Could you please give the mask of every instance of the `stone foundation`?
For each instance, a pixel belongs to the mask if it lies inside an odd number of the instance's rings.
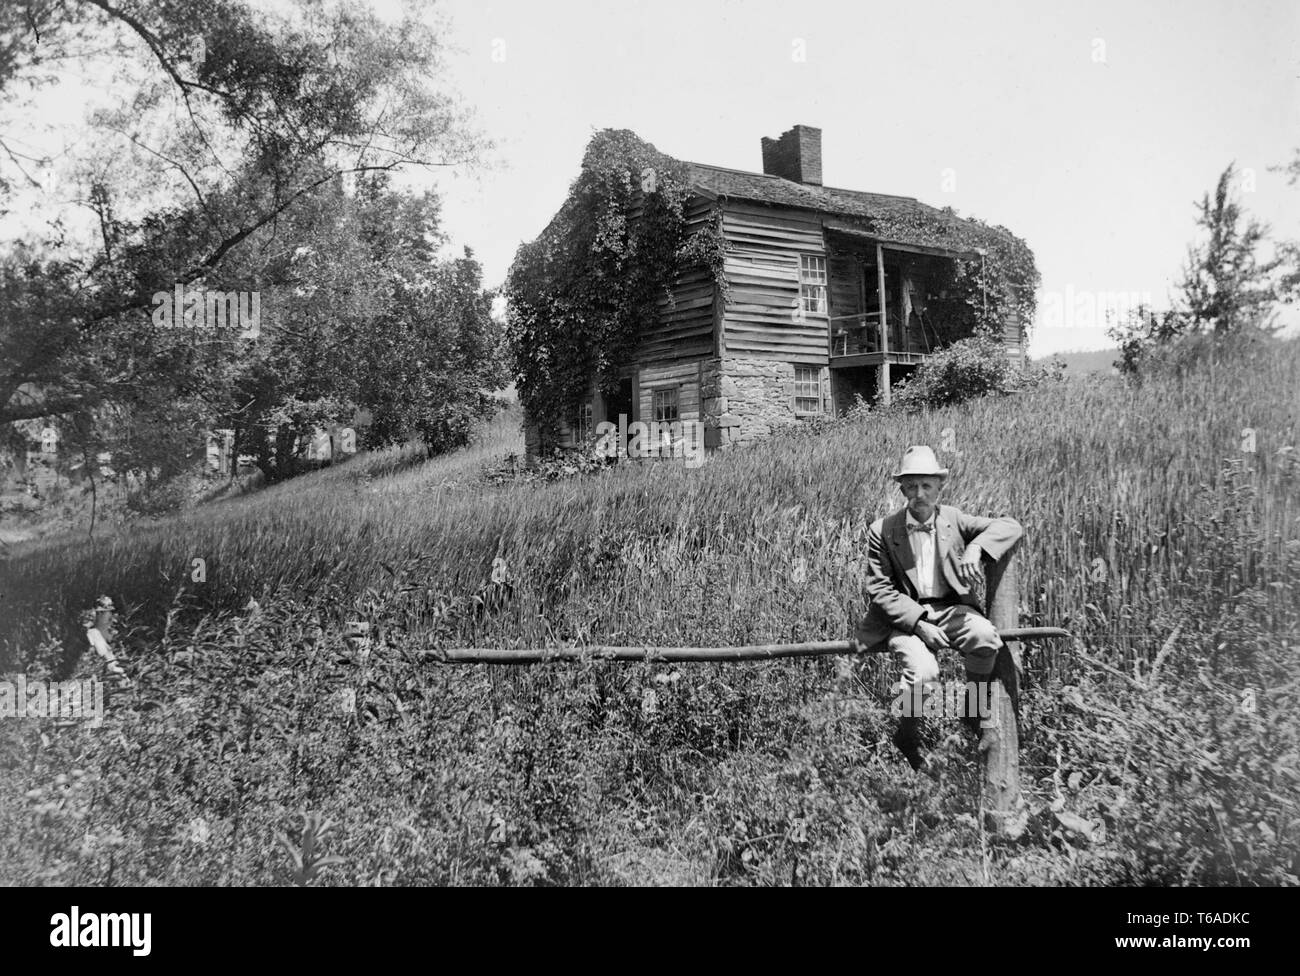
[[[650,419],[653,389],[667,385],[678,386],[680,416],[683,421],[700,420],[704,425],[705,447],[711,450],[745,446],[767,437],[777,430],[801,422],[795,410],[795,363],[764,359],[729,357],[643,367],[639,377],[639,413],[643,421]],[[833,409],[830,370],[820,366],[820,415],[830,415]],[[536,455],[541,440],[535,424],[525,423],[526,453]],[[562,435],[560,447],[577,446]]]
[[[775,430],[800,422],[794,407],[795,364],[764,359],[728,358],[722,359],[713,358],[704,362],[701,396],[702,406],[701,415],[706,427],[706,446],[723,449],[747,445],[771,435]],[[821,409],[826,412],[830,394],[828,369],[821,367]]]

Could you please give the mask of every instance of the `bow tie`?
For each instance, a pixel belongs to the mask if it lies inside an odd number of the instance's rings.
[[[929,522],[921,524],[919,523],[908,523],[907,527],[909,532],[921,532],[930,533],[933,528],[933,524]]]

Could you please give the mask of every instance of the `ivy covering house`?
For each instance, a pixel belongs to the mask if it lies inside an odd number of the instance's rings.
[[[820,129],[798,124],[777,139],[763,138],[761,174],[672,159],[627,130],[604,130],[594,135],[565,203],[538,238],[520,247],[507,281],[509,336],[530,454],[582,444],[602,421],[700,421],[707,449],[751,443],[782,425],[845,411],[858,399],[888,403],[891,389],[935,351],[978,333],[995,337],[1013,361],[1022,362],[1038,277],[1031,249],[1011,232],[907,197],[823,186]]]

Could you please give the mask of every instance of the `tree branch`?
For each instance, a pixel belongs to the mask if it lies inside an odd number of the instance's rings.
[[[207,149],[216,157],[216,153],[199,124],[190,97],[190,89],[204,91],[230,102],[230,94],[211,88],[200,83],[183,79],[165,54],[157,37],[142,23],[130,14],[111,5],[104,0],[83,0],[126,25],[143,40],[164,70],[179,88],[192,124]]]
[[[82,398],[59,398],[54,400],[37,402],[19,406],[0,406],[0,423],[7,423],[24,420],[37,419],[49,416],[58,416],[83,410],[92,405],[92,401]]]
[[[258,230],[277,218],[300,198],[346,172],[390,171],[405,163],[399,160],[388,164],[365,166],[333,171],[326,175],[302,186],[272,209],[250,224],[244,226],[221,242],[207,257],[177,277],[176,281],[181,284],[188,284],[218,266],[226,254]],[[140,295],[118,305],[109,307],[90,316],[87,323],[92,323],[146,307],[152,300],[151,296]]]
[[[24,168],[18,157],[21,157],[30,162],[45,163],[49,160],[30,156],[12,149],[4,140],[0,138],[0,146],[18,170],[29,182],[35,188],[41,188],[42,184]]]

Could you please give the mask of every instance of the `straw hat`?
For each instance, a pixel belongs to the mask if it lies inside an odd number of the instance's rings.
[[[935,454],[930,447],[923,445],[913,445],[904,452],[900,469],[894,473],[893,477],[897,480],[909,475],[946,477],[949,469],[940,467]]]

